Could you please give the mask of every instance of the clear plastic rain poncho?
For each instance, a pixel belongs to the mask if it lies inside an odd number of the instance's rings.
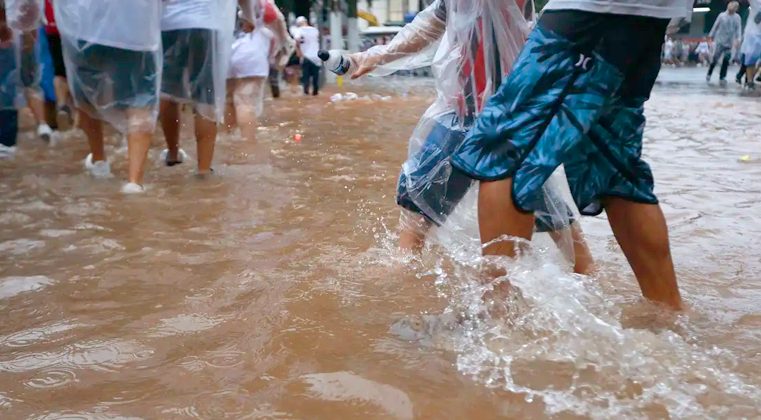
[[[761,58],[761,0],[750,0],[750,12],[746,24],[742,45],[739,52],[745,56],[745,65],[756,65]]]
[[[35,94],[39,94],[40,70],[38,61],[37,32],[40,26],[44,3],[40,0],[4,0],[0,0],[0,5],[5,7],[7,24],[11,28],[13,33],[11,42],[0,46],[0,109],[16,109],[24,104],[24,92]]]
[[[122,132],[133,131],[152,131],[156,121],[162,64],[160,23],[162,6],[162,1],[154,0],[55,0],[53,4],[58,28],[61,35],[64,56],[71,93],[78,108],[96,118],[106,121]]]
[[[478,184],[452,167],[450,156],[463,139],[487,100],[497,89],[511,69],[525,42],[533,15],[533,4],[512,0],[437,0],[400,31],[389,44],[374,47],[363,53],[352,54],[353,65],[375,67],[373,75],[387,75],[396,71],[431,66],[435,78],[436,100],[424,114],[410,138],[408,159],[403,166],[399,183],[397,201],[404,208],[423,215],[436,225],[442,225],[459,204],[468,205],[468,211],[476,212],[475,202],[460,203],[470,189]],[[578,216],[567,191],[567,183],[561,169],[544,186],[546,203],[543,210],[536,212],[537,221],[536,226],[539,231],[564,231]],[[569,234],[561,246],[564,252],[572,250]],[[467,196],[475,199],[474,193]]]
[[[237,5],[236,0],[165,0],[162,24],[164,71],[162,89],[162,98],[168,98],[181,103],[192,103],[196,111],[208,119],[222,122],[224,118],[224,109],[226,97],[226,84],[235,24]]]

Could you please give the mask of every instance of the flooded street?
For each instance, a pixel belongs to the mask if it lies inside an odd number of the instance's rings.
[[[112,135],[108,150],[116,178],[94,181],[81,168],[88,147],[81,131],[69,132],[52,148],[24,133],[15,162],[0,161],[0,416],[4,418],[421,418],[610,418],[614,416],[665,418],[761,418],[761,208],[761,104],[758,97],[741,96],[735,88],[681,80],[686,76],[669,68],[649,101],[645,149],[669,223],[677,274],[689,309],[679,317],[664,314],[642,302],[637,284],[603,217],[584,219],[583,225],[602,272],[595,278],[574,277],[543,244],[511,266],[511,278],[525,297],[506,322],[479,317],[478,246],[440,233],[420,257],[408,262],[394,251],[398,213],[394,200],[396,181],[412,129],[431,100],[432,90],[418,79],[382,82],[381,93],[391,98],[330,103],[330,91],[315,99],[292,95],[266,103],[258,147],[227,133],[218,140],[214,178],[196,179],[192,162],[170,168],[154,163],[162,147],[160,133],[155,140],[144,196],[123,196],[118,191],[126,171],[126,155]],[[194,157],[194,146],[188,126],[182,145]],[[371,92],[366,85],[355,90],[363,96]]]

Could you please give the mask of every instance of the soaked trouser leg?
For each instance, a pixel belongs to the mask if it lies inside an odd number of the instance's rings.
[[[274,67],[270,67],[268,78],[269,83],[271,92],[273,98],[280,98],[280,88],[279,83],[280,73],[277,68],[273,66]]]
[[[720,80],[725,80],[728,72],[728,68],[731,60],[731,55],[730,51],[727,51],[724,55],[720,71]]]
[[[722,62],[722,67],[723,73],[720,72],[720,79],[724,79],[726,76],[726,69],[724,66],[724,62],[728,67],[728,62],[729,58],[728,55],[731,51],[731,47],[717,45],[709,67],[707,75],[712,76],[714,70],[720,59],[726,60]]]
[[[7,147],[12,147],[16,146],[18,127],[18,111],[15,109],[0,109],[0,144]]]
[[[742,83],[742,79],[747,71],[747,67],[745,63],[745,54],[741,54],[740,64],[740,68],[736,76],[736,82],[738,83]]]
[[[305,58],[302,64],[303,80],[304,94],[307,95],[310,93],[309,90],[310,84],[313,87],[312,94],[317,96],[319,88],[319,67],[313,63],[309,60]]]
[[[313,63],[312,64],[312,78],[313,96],[317,96],[319,92],[319,81],[320,67]]]

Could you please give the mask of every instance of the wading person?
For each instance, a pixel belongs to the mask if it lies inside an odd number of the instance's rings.
[[[710,82],[714,69],[721,59],[720,77],[720,81],[724,82],[726,78],[728,68],[730,63],[733,47],[738,44],[742,36],[741,30],[742,26],[741,19],[737,12],[740,3],[733,1],[727,5],[726,11],[721,13],[716,20],[708,36],[714,40],[714,49],[713,56],[710,63],[706,77],[706,81]]]
[[[751,13],[747,22],[743,42],[741,48],[741,52],[743,59],[742,66],[745,70],[745,78],[746,76],[745,87],[748,89],[755,89],[755,78],[758,68],[759,61],[761,61],[761,0],[752,0],[750,9]],[[742,74],[738,73],[737,78],[739,84]]]
[[[8,96],[11,91],[16,99],[13,107],[14,111],[20,103],[15,95],[22,93],[37,125],[37,136],[46,141],[51,140],[52,130],[47,124],[42,91],[40,87],[41,73],[38,50],[38,39],[42,13],[42,3],[37,0],[6,0],[0,4],[3,8],[3,32],[0,36],[7,39],[3,44],[5,59],[3,70],[6,74],[5,84]],[[10,121],[7,127],[9,132],[14,132],[18,129]],[[12,113],[10,107],[6,110]]]
[[[692,0],[645,0],[634,3],[624,0],[611,0],[602,8],[595,0],[550,0],[508,78],[489,101],[465,140],[453,155],[453,166],[480,182],[478,203],[480,235],[485,255],[516,255],[516,242],[505,238],[531,238],[535,212],[542,204],[542,187],[558,165],[564,164],[573,199],[583,214],[595,215],[605,210],[616,238],[633,269],[645,297],[675,309],[681,308],[682,304],[671,257],[666,222],[653,190],[653,178],[649,166],[640,158],[645,121],[644,108],[660,68],[661,48],[670,18],[685,18],[691,9]]]
[[[103,130],[103,121],[108,122],[128,137],[128,182],[121,188],[124,193],[143,193],[144,167],[155,126],[161,70],[161,36],[160,25],[162,2],[151,0],[55,0],[53,4],[58,28],[61,38],[71,93],[79,112],[80,126],[87,136],[91,152],[84,161],[87,169],[94,177],[110,177],[110,167],[105,154]]]
[[[410,140],[409,157],[403,166],[397,189],[397,203],[403,208],[400,223],[400,248],[418,251],[423,247],[426,235],[432,226],[443,224],[474,183],[471,179],[451,166],[451,154],[462,142],[466,133],[481,110],[486,99],[491,96],[511,69],[529,30],[522,8],[516,1],[484,0],[465,2],[458,0],[438,0],[421,13],[387,44],[374,47],[365,52],[351,55],[352,67],[358,67],[352,77],[356,78],[371,72],[381,76],[399,70],[431,66],[436,79],[437,99],[422,117]],[[575,272],[586,273],[592,271],[593,261],[573,214],[555,187],[548,183],[542,195],[542,204],[537,212],[536,230],[550,233],[574,259]]]
[[[168,167],[183,162],[185,155],[179,147],[180,137],[181,103],[191,104],[194,114],[194,128],[196,140],[198,174],[208,174],[211,170],[217,134],[217,124],[223,120],[225,97],[225,86],[235,19],[236,3],[228,0],[165,0],[161,19],[163,56],[160,118],[167,146],[161,156]]]
[[[70,98],[67,79],[66,78],[66,71],[62,48],[61,38],[55,21],[55,17],[52,0],[45,0],[45,31],[48,42],[48,46],[53,64],[54,76],[53,82],[56,99],[56,117],[57,129],[60,131],[65,131],[71,127],[74,121],[73,114],[70,104]]]
[[[262,25],[256,25],[246,19],[240,19],[241,30],[233,43],[228,83],[228,106],[226,119],[228,127],[238,125],[242,138],[249,141],[255,141],[258,124],[258,117],[262,114],[263,108],[264,86],[270,71],[270,59],[275,47],[275,42],[273,33]]]
[[[308,21],[305,17],[301,16],[297,18],[298,30],[295,36],[297,43],[297,50],[298,54],[301,59],[302,71],[302,83],[305,96],[310,94],[310,85],[312,89],[311,94],[317,96],[319,92],[319,77],[321,65],[321,61],[318,57],[319,45],[319,31],[315,28],[309,25]]]

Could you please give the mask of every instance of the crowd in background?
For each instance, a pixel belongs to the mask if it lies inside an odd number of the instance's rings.
[[[750,15],[743,30],[742,21],[738,13],[739,3],[735,1],[729,1],[726,10],[717,17],[708,36],[699,39],[666,37],[663,47],[662,60],[664,65],[675,67],[690,65],[705,66],[709,68],[705,80],[710,82],[715,68],[719,67],[719,81],[725,83],[729,67],[733,62],[741,67],[735,76],[735,81],[750,90],[754,90],[756,81],[761,81],[758,77],[759,62],[761,62],[761,1],[755,0],[751,2]]]
[[[97,178],[111,177],[110,163],[104,147],[104,123],[112,126],[123,135],[128,146],[128,182],[121,190],[126,193],[144,192],[143,177],[148,151],[157,126],[161,127],[167,146],[161,154],[161,161],[170,167],[183,163],[188,156],[180,147],[180,130],[185,110],[191,111],[197,149],[198,175],[210,174],[218,128],[239,129],[243,139],[255,140],[265,87],[269,84],[273,97],[280,97],[280,75],[301,74],[304,94],[317,95],[319,91],[319,32],[303,17],[299,17],[290,31],[283,15],[272,0],[161,0],[137,0],[133,3],[120,0],[106,0],[93,4],[84,0],[0,0],[0,158],[11,159],[15,156],[20,111],[29,107],[38,138],[50,142],[58,132],[77,127],[83,131],[91,150],[84,160],[85,170]]]

